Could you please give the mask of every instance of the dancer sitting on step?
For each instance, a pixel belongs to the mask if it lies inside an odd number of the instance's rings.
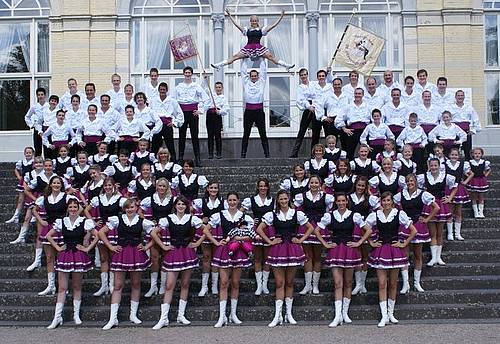
[[[214,64],[210,65],[218,71],[223,66],[231,64],[235,61],[240,59],[247,58],[255,59],[261,57],[263,57],[278,65],[284,66],[288,71],[296,65],[287,63],[285,61],[276,59],[267,47],[263,46],[260,42],[262,37],[266,35],[280,23],[284,15],[284,11],[281,12],[281,15],[277,21],[269,26],[260,27],[259,22],[259,18],[255,15],[250,16],[250,27],[243,27],[238,24],[232,16],[230,12],[227,9],[226,12],[232,22],[244,36],[247,36],[248,40],[247,44],[237,53],[230,58]]]

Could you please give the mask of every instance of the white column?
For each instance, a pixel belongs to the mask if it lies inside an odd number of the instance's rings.
[[[311,11],[306,13],[305,17],[307,21],[308,35],[308,44],[309,52],[308,50],[309,60],[309,74],[314,76],[318,68],[318,23],[320,16],[318,11]]]
[[[223,36],[224,22],[225,18],[223,13],[214,13],[211,17],[213,22],[214,40],[214,62],[219,62],[224,58],[223,43]],[[214,82],[219,81],[223,81],[224,77],[223,69],[222,68],[214,72]]]

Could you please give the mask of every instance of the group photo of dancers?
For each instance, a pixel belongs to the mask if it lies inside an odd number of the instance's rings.
[[[106,331],[118,325],[118,313],[127,278],[130,285],[130,323],[141,324],[138,314],[141,299],[163,294],[156,330],[169,325],[173,298],[179,296],[176,323],[190,325],[186,310],[194,270],[201,269],[200,299],[211,293],[219,297],[217,328],[246,321],[237,311],[241,278],[251,273],[256,282],[255,296],[275,293],[275,314],[268,326],[272,328],[285,322],[294,325],[293,298],[334,292],[334,315],[330,328],[351,322],[349,308],[352,298],[368,292],[366,281],[370,268],[378,282],[378,297],[381,317],[377,327],[398,323],[395,304],[398,294],[426,292],[421,280],[423,269],[447,265],[442,256],[446,240],[465,240],[462,225],[463,204],[472,203],[474,218],[484,218],[484,200],[491,168],[482,148],[473,146],[472,138],[481,128],[476,110],[466,101],[464,90],[449,91],[446,77],[438,77],[436,85],[428,81],[428,73],[423,68],[400,84],[389,69],[380,82],[374,76],[362,81],[357,71],[350,71],[347,84],[329,68],[318,70],[314,82],[305,68],[298,70],[296,104],[301,114],[300,125],[292,150],[278,157],[296,158],[288,176],[283,176],[279,188],[274,190],[265,174],[255,181],[255,192],[250,195],[223,189],[225,175],[212,179],[199,173],[202,159],[222,159],[223,117],[231,111],[222,82],[215,82],[210,91],[208,78],[201,83],[193,79],[193,67],[183,68],[183,80],[174,86],[159,81],[159,70],[152,67],[146,86],[139,90],[129,83],[122,87],[120,74],[111,75],[111,89],[98,96],[95,84],[88,81],[82,93],[75,78],[68,79],[68,90],[63,96],[49,95],[43,87],[36,90],[37,103],[25,115],[26,124],[33,129],[33,147],[26,147],[13,172],[18,181],[15,213],[6,223],[20,223],[20,231],[11,244],[24,244],[31,229],[35,228],[34,259],[27,272],[41,268],[44,254],[48,281],[40,296],[57,294],[54,318],[48,329],[61,326],[67,293],[71,289],[74,324],[81,325],[82,279],[90,269],[100,270],[100,288],[92,291],[94,298],[111,294],[109,321],[102,327]],[[212,64],[215,70],[239,60],[245,101],[241,158],[246,158],[249,139],[254,124],[258,129],[265,159],[271,157],[266,131],[264,104],[268,60],[289,70],[295,66],[277,58],[259,41],[280,23],[283,15],[271,26],[260,27],[258,16],[251,16],[249,27],[240,26],[228,12],[229,19],[249,42],[231,58]],[[199,125],[204,116],[208,136],[206,157],[201,157]],[[309,154],[298,154],[309,129],[313,132]],[[191,136],[194,159],[185,158],[187,128]],[[321,290],[321,279],[332,278],[333,290]],[[150,290],[141,290],[141,278],[150,278]],[[430,246],[430,260],[424,260],[424,244]],[[296,281],[297,271],[303,270],[304,283]],[[260,69],[247,69],[257,60]],[[174,139],[174,129],[178,129],[178,147]],[[321,276],[326,267],[332,274]],[[397,288],[400,273],[403,287]]]

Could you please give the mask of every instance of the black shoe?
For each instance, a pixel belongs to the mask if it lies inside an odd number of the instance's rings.
[[[209,153],[208,158],[209,159],[213,159],[214,158],[214,154],[213,153]]]
[[[195,165],[196,167],[200,167],[202,166],[201,161],[202,160],[198,157],[195,157]]]
[[[242,151],[240,158],[241,158],[245,159],[246,157],[246,153],[243,153]]]
[[[293,153],[291,154],[290,154],[289,158],[298,158],[298,153]]]
[[[216,153],[215,156],[216,159],[222,159],[221,153]]]

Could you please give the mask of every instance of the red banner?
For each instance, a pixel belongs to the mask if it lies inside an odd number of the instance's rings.
[[[169,41],[170,47],[175,60],[175,62],[179,62],[197,56],[197,50],[191,35],[180,36]]]

